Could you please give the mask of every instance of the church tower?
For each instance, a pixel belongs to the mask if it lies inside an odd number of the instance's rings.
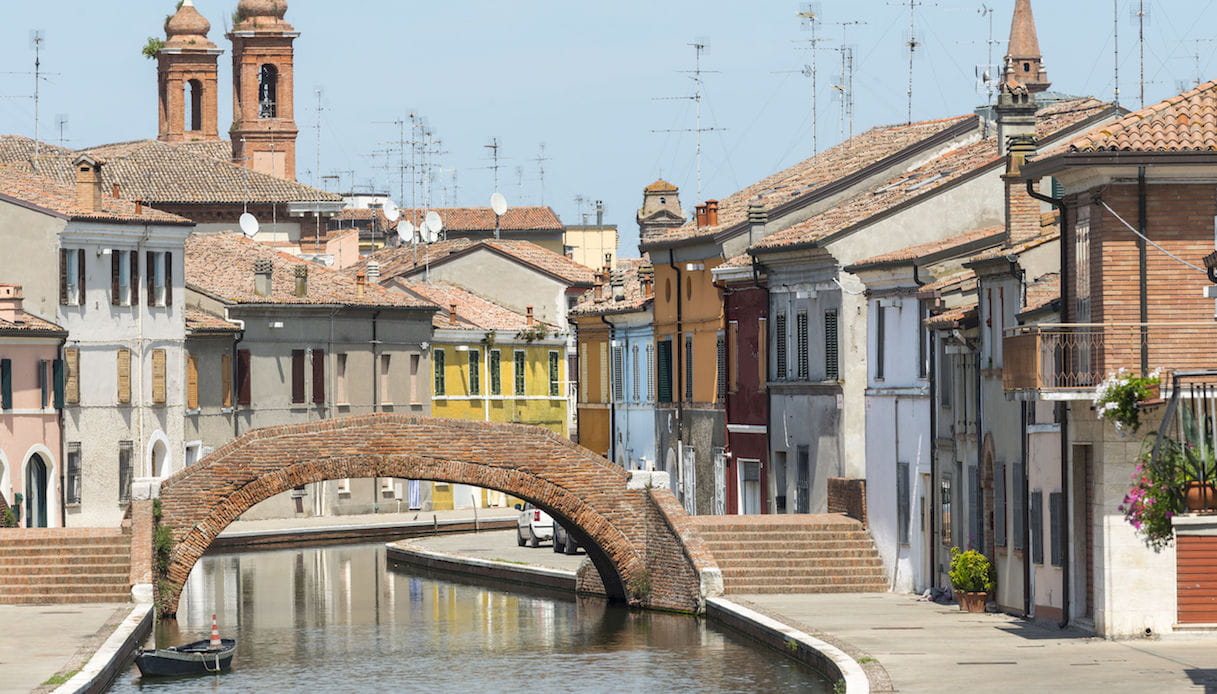
[[[679,192],[677,187],[661,178],[644,188],[644,197],[642,206],[638,211],[636,217],[640,232],[640,238],[645,239],[651,234],[665,230],[682,226],[685,222],[684,214],[680,206]]]
[[[235,23],[228,36],[232,43],[233,61],[234,122],[230,132],[234,163],[274,176],[295,180],[295,144],[298,131],[294,120],[293,97],[293,40],[300,35],[283,19],[287,9],[287,0],[240,0],[235,17]]]
[[[222,51],[206,37],[211,25],[195,8],[192,0],[184,0],[174,14],[166,19],[164,27],[167,39],[157,54],[158,70],[158,139],[171,142],[220,140],[218,129],[217,60]]]
[[[1030,0],[1017,0],[1013,16],[1007,54],[1005,60],[1005,79],[1017,82],[1033,94],[1046,91],[1051,85],[1047,77],[1039,47],[1036,28],[1031,7]]]

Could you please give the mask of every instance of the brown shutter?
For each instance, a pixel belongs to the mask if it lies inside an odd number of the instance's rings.
[[[65,402],[72,404],[76,404],[80,402],[79,375],[79,348],[66,348],[64,351],[64,361],[67,372],[65,382]]]
[[[193,354],[187,354],[186,363],[186,405],[188,409],[194,410],[199,408],[197,356]]]
[[[149,307],[155,305],[155,262],[156,254],[152,251],[147,251],[145,255],[145,268],[147,288],[147,299]]]
[[[229,408],[233,406],[233,382],[232,359],[230,354],[223,354],[221,357],[221,377],[222,397],[221,401],[222,407]]]
[[[67,279],[68,271],[67,267],[68,259],[68,253],[67,249],[60,249],[59,276],[59,301],[60,305],[67,305],[68,301],[67,292]]]
[[[323,350],[318,349],[314,349],[312,359],[312,395],[314,404],[325,404],[325,364],[324,360],[325,354]]]
[[[139,261],[138,251],[133,251],[130,251],[130,273],[131,295],[130,305],[134,306],[138,306],[140,302]],[[150,299],[153,295],[149,292]]]
[[[165,306],[172,306],[173,302],[172,261],[172,256],[171,252],[167,251],[163,254],[165,291]]]
[[[157,349],[152,351],[152,400],[154,404],[163,404],[167,401],[166,392],[166,350],[162,349]]]
[[[291,356],[292,360],[291,369],[291,391],[292,403],[303,403],[305,400],[305,350],[292,350]]]
[[[120,404],[129,404],[131,401],[131,351],[125,348],[121,348],[116,352],[117,366],[117,402]]]
[[[116,306],[120,304],[119,288],[120,266],[120,251],[114,249],[111,253],[111,303]]]
[[[249,350],[238,350],[237,357],[238,404],[248,406],[251,402],[251,387],[250,354]]]
[[[76,253],[78,268],[78,292],[77,303],[83,306],[85,301],[86,291],[85,256],[83,249],[78,249]]]

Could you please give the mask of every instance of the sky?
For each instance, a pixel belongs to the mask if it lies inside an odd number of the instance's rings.
[[[345,0],[290,0],[287,18],[301,34],[295,44],[297,180],[336,192],[376,190],[390,194],[400,206],[425,203],[425,187],[411,182],[429,172],[431,206],[484,206],[495,189],[491,142],[499,143],[498,188],[512,205],[549,204],[567,224],[581,223],[596,199],[604,202],[606,222],[619,225],[623,255],[637,255],[636,213],[644,186],[661,177],[679,186],[683,208],[728,194],[842,141],[851,126],[841,115],[841,45],[852,51],[853,132],[908,120],[910,0],[823,0],[819,2],[691,0],[584,2],[565,0]],[[42,31],[39,136],[55,142],[73,148],[156,137],[156,64],[140,55],[147,38],[159,35],[175,0],[50,0],[36,3],[5,3],[0,30],[0,133],[35,134],[32,30]],[[1217,75],[1217,0],[1033,0],[1040,44],[1054,91],[1112,99],[1115,85],[1114,35],[1118,24],[1120,104],[1139,107],[1141,65],[1137,13],[1144,6],[1144,94],[1148,105]],[[987,100],[976,67],[1004,56],[1014,0],[913,0],[912,119],[923,120],[967,113]],[[237,0],[194,0],[212,24],[210,37],[220,48],[220,131],[231,122],[231,51],[224,34]],[[434,141],[427,168],[400,169],[412,152],[396,143],[416,139],[410,123],[424,124]],[[700,193],[697,172],[694,89],[695,43],[708,46],[702,54]],[[814,33],[798,15],[810,9],[820,19]],[[809,69],[815,63],[815,118]],[[812,36],[826,39],[810,50]]]

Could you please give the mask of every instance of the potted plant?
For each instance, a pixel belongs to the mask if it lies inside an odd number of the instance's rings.
[[[1122,368],[1110,374],[1096,387],[1092,400],[1098,419],[1113,423],[1118,431],[1135,433],[1141,424],[1139,403],[1151,401],[1160,397],[1160,376],[1157,370],[1143,377],[1134,376],[1128,369]]]
[[[1180,471],[1183,484],[1182,493],[1185,507],[1189,511],[1207,511],[1217,508],[1217,489],[1214,485],[1214,479],[1217,475],[1217,455],[1214,450],[1213,432],[1205,425],[1203,433],[1191,408],[1185,405],[1182,409],[1181,423],[1184,440],[1182,444],[1166,439],[1163,443],[1166,455],[1175,460]]]
[[[984,555],[975,550],[962,551],[957,547],[951,547],[951,566],[949,574],[961,610],[976,613],[984,612],[990,596],[995,588],[992,565]]]

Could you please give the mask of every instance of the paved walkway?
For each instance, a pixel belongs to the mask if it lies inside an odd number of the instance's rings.
[[[407,540],[408,544],[427,550],[491,561],[525,564],[560,570],[576,571],[587,558],[582,548],[576,556],[553,552],[551,544],[543,544],[537,548],[518,546],[516,530],[497,530],[472,534],[466,533],[414,538]]]
[[[292,530],[318,530],[337,527],[430,524],[436,522],[473,520],[475,516],[473,509],[446,511],[413,511],[401,513],[391,513],[255,520],[236,520],[220,533],[221,537],[252,532]],[[520,513],[510,508],[477,509],[476,517],[481,521],[516,519]]]
[[[71,674],[83,666],[133,607],[129,604],[85,604],[76,605],[0,605],[0,693],[27,692],[41,688],[55,674]]]

